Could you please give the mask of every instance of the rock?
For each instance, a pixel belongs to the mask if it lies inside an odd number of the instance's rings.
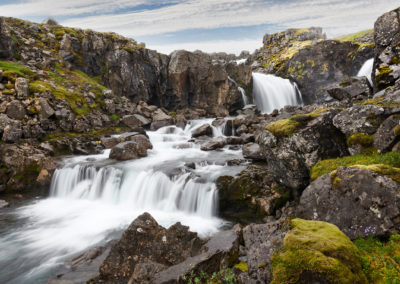
[[[236,129],[236,133],[239,135],[241,135],[248,132],[248,128],[244,125],[241,125],[240,127]]]
[[[2,137],[2,141],[9,143],[17,143],[22,137],[22,130],[20,127],[20,123],[14,123],[10,125],[8,125],[4,128]]]
[[[375,92],[386,89],[389,86],[393,85],[400,75],[400,68],[399,64],[400,52],[398,45],[400,41],[400,31],[399,7],[397,9],[386,13],[379,17],[375,23],[374,28],[375,47],[374,68],[375,72],[373,72],[372,77],[374,83],[374,88]]]
[[[15,89],[17,94],[17,98],[22,100],[27,98],[29,94],[29,90],[28,83],[27,79],[23,78],[17,78],[15,82]]]
[[[242,140],[244,144],[250,143],[255,141],[255,137],[254,134],[245,133],[246,134],[242,134],[240,137]]]
[[[268,125],[267,128],[274,132],[275,135],[268,130],[263,130],[257,133],[256,137],[256,141],[260,146],[263,156],[267,163],[269,172],[282,184],[297,191],[304,189],[309,183],[309,173],[312,167],[320,160],[348,155],[347,147],[345,138],[333,124],[332,120],[339,111],[333,110],[318,109],[314,113],[297,116],[287,120],[281,120]],[[308,121],[304,122],[296,122],[302,117],[306,117]],[[292,131],[288,131],[289,127],[293,127]],[[282,131],[283,128],[289,132]]]
[[[358,249],[337,227],[329,223],[314,221],[308,221],[300,219],[295,219],[291,221],[292,229],[286,235],[281,248],[272,260],[271,270],[274,283],[369,283],[362,269],[362,263]]]
[[[358,133],[373,134],[378,128],[380,124],[383,120],[384,109],[380,107],[373,105],[356,105],[341,112],[333,118],[333,124],[343,133],[348,137],[353,134]]]
[[[137,134],[125,137],[124,138],[125,141],[131,141],[135,142],[140,145],[146,149],[153,149],[153,146],[150,141],[148,137],[144,135],[137,133]]]
[[[156,262],[162,265],[170,266],[182,262],[193,254],[197,253],[201,243],[196,234],[188,231],[188,227],[182,226],[179,222],[168,229],[161,227],[157,223],[148,213],[144,213],[134,220],[119,240],[113,247],[101,266],[99,280],[108,282],[117,281],[125,283],[130,279],[135,270],[135,266],[139,263]]]
[[[137,114],[133,114],[135,115],[127,115],[122,117],[122,121],[124,124],[132,129],[146,125],[152,122],[142,116]]]
[[[226,139],[223,137],[221,136],[210,139],[201,145],[201,150],[204,151],[209,151],[219,149],[224,147],[227,143]]]
[[[155,131],[159,129],[160,128],[171,125],[172,124],[170,120],[165,120],[163,121],[153,121],[150,126],[150,130],[153,131]]]
[[[45,169],[42,169],[39,174],[36,180],[37,182],[43,186],[48,185],[50,185],[52,177],[49,172]]]
[[[326,90],[330,96],[340,101],[345,100],[351,101],[354,100],[364,100],[372,96],[372,89],[367,78],[365,77],[353,77],[349,79],[336,84],[326,89]]]
[[[400,185],[389,178],[367,169],[378,170],[385,167],[384,165],[373,165],[373,166],[362,168],[351,168],[339,167],[335,173],[323,175],[309,185],[305,190],[301,196],[298,211],[299,216],[306,219],[326,221],[336,225],[350,238],[353,239],[375,235],[380,236],[398,233],[400,228],[400,212],[399,201]]]
[[[259,144],[253,143],[249,143],[244,145],[243,145],[242,149],[243,153],[243,157],[247,159],[259,160],[263,160],[264,159]]]
[[[10,28],[7,23],[4,17],[0,17],[0,58],[5,59],[9,59],[13,58],[15,50],[16,44],[16,42],[12,39],[10,31]]]
[[[0,209],[4,208],[9,206],[9,203],[4,200],[0,200]]]
[[[276,221],[264,224],[252,224],[243,228],[243,238],[247,257],[248,271],[249,276],[254,280],[259,281],[259,283],[268,283],[273,279],[270,271],[271,267],[271,258],[274,254],[282,245],[289,226],[283,222]]]
[[[159,272],[166,269],[168,267],[167,266],[154,262],[147,262],[145,263],[138,263],[135,267],[134,271],[131,278],[128,283],[128,284],[141,283],[154,283],[154,275]]]
[[[234,136],[230,136],[225,138],[226,139],[226,143],[230,145],[238,145],[243,144],[243,141],[241,137]]]
[[[187,258],[186,260],[165,270],[158,273],[154,276],[154,283],[160,284],[163,283],[183,283],[183,276],[187,275],[190,271],[197,273],[204,272],[210,275],[214,272],[224,268],[233,266],[238,261],[239,243],[239,239],[240,229],[235,226],[232,230],[219,232],[212,237],[204,246],[201,251],[202,253],[192,257]]]
[[[225,176],[219,177],[216,183],[219,193],[219,212],[222,217],[236,222],[247,223],[252,221],[256,222],[268,215],[272,215],[288,200],[291,195],[290,190],[278,185],[268,171],[268,167],[264,164],[252,164],[235,177]]]
[[[121,142],[118,138],[114,137],[102,137],[100,140],[103,146],[107,149],[109,149],[115,146]]]
[[[13,100],[8,104],[6,113],[11,119],[20,120],[24,119],[24,118],[26,114],[24,106],[23,106],[19,100]]]
[[[373,138],[374,142],[374,146],[381,152],[390,151],[393,147],[398,141],[400,137],[400,115],[392,115],[385,120],[380,126],[376,133],[374,134]]]
[[[46,119],[54,115],[55,113],[55,112],[52,107],[51,107],[46,99],[42,98],[40,98],[39,101],[40,109],[39,114],[41,118],[42,119]]]
[[[213,133],[212,128],[210,125],[211,124],[206,123],[197,128],[193,130],[192,131],[192,137],[197,138],[195,137],[206,136],[212,136]]]
[[[140,138],[136,141],[131,141],[123,142],[118,144],[112,148],[110,153],[109,158],[112,159],[124,161],[127,160],[136,159],[147,156],[147,150],[150,149],[149,146],[151,144],[148,139],[144,136],[145,140]]]
[[[53,18],[47,18],[47,19],[43,21],[44,26],[45,25],[52,26],[59,26],[58,22]]]
[[[153,121],[150,127],[151,130],[154,131],[158,129],[172,124],[173,121],[171,117],[165,113],[160,109],[157,109],[153,114]]]

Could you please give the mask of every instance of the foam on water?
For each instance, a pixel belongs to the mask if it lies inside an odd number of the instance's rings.
[[[374,59],[375,58],[370,58],[372,59],[367,60],[363,65],[359,71],[357,75],[358,77],[362,77],[363,76],[367,77],[371,85],[372,85],[372,77],[371,79],[372,74]]]

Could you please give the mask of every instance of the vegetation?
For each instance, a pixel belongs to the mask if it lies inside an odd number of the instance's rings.
[[[373,137],[374,136],[363,133],[357,133],[353,134],[347,138],[347,144],[350,148],[350,146],[358,144],[363,146],[364,147],[368,147],[372,146],[373,142]]]
[[[230,268],[226,268],[216,272],[215,272],[211,275],[208,274],[203,271],[202,270],[200,273],[196,273],[192,270],[182,278],[182,280],[189,284],[201,283],[202,284],[236,284],[237,282],[236,276]]]
[[[377,172],[382,174],[385,172],[396,180],[397,169],[392,168],[400,168],[400,152],[389,152],[385,154],[361,155],[348,156],[334,159],[323,160],[317,163],[311,170],[310,176],[312,181],[325,174],[332,172],[341,166],[347,167],[354,166],[360,167],[365,166],[370,166],[375,165],[375,167],[370,167],[371,171],[373,168]],[[391,173],[390,169],[392,169],[394,175],[388,173]],[[382,167],[383,164],[389,167]]]
[[[371,237],[364,239],[359,239],[354,242],[361,254],[362,268],[368,279],[368,283],[400,283],[400,235],[394,235],[390,237],[389,241],[385,243],[375,238]]]
[[[373,35],[374,31],[373,29],[368,29],[370,30],[364,30],[359,32],[346,35],[335,38],[335,40],[338,40],[342,42],[350,41],[351,42],[356,41],[361,38],[368,35]]]
[[[271,260],[273,279],[271,283],[299,283],[306,272],[318,277],[325,279],[330,283],[367,283],[367,279],[363,272],[358,249],[345,234],[340,231],[336,226],[325,222],[315,221],[308,221],[300,219],[295,219],[291,221],[292,229],[284,238],[283,245],[276,253]]]
[[[14,82],[17,77],[31,78],[34,77],[35,74],[30,68],[15,62],[5,61],[0,61],[0,70],[3,70],[3,77],[5,77]]]

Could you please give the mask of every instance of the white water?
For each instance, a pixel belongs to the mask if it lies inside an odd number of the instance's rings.
[[[291,83],[290,80],[281,78],[270,74],[253,73],[253,96],[254,102],[259,109],[263,113],[271,113],[275,109],[280,109],[288,105],[303,105],[302,97],[300,92],[295,83]]]
[[[235,80],[234,80],[230,77],[228,75],[228,80],[232,82],[233,84],[237,86],[238,89],[242,96],[242,100],[244,105],[245,106],[249,104],[249,101],[246,95],[246,93],[244,89],[237,84]]]
[[[357,75],[358,77],[362,77],[363,76],[367,77],[371,85],[372,85],[372,77],[371,79],[373,68],[374,58],[370,58],[372,59],[367,60],[363,65],[359,71]]]
[[[55,172],[51,188],[51,196],[43,200],[39,200],[10,212],[8,218],[13,220],[11,227],[3,226],[0,230],[0,283],[43,283],[51,276],[51,272],[66,260],[87,249],[119,236],[123,230],[140,214],[147,211],[163,226],[168,227],[179,221],[201,236],[207,236],[215,233],[227,223],[216,216],[218,196],[214,182],[218,176],[237,173],[244,168],[226,166],[226,160],[241,158],[241,151],[234,151],[226,148],[222,151],[208,152],[201,151],[199,145],[188,141],[191,137],[191,131],[205,123],[211,123],[212,119],[191,121],[184,130],[173,126],[162,128],[155,132],[147,132],[154,148],[148,152],[148,157],[136,160],[119,163],[108,159],[109,149],[99,155],[73,157],[64,160],[65,165]],[[222,136],[224,124],[219,127],[213,127],[214,136]],[[186,163],[195,163],[195,169],[185,167]]]

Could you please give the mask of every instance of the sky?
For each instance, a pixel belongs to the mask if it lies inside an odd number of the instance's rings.
[[[61,25],[105,32],[115,32],[145,43],[147,47],[168,54],[176,49],[197,50],[202,50],[206,52],[223,52],[239,54],[241,50],[247,50],[251,52],[262,46],[262,39],[264,34],[277,32],[290,28],[305,28],[313,26],[318,26],[323,28],[329,38],[372,28],[375,21],[380,15],[400,6],[400,0],[112,0],[0,0],[0,15],[25,19],[35,22],[40,22],[49,17],[56,19]]]

